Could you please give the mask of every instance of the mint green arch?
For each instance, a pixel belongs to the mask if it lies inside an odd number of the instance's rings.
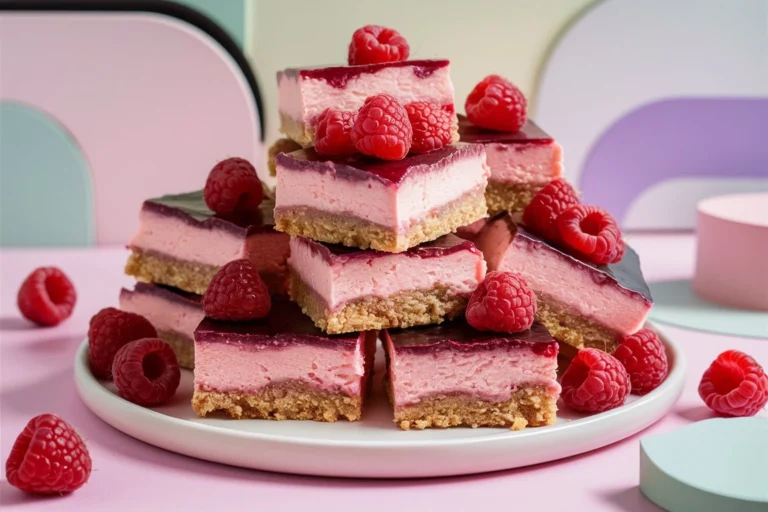
[[[86,246],[95,244],[94,208],[91,176],[86,158],[81,149],[66,128],[44,112],[20,103],[0,101],[0,247],[51,246]]]
[[[199,11],[205,14],[227,31],[240,48],[244,48],[245,41],[246,21],[246,0],[175,0],[176,2]]]

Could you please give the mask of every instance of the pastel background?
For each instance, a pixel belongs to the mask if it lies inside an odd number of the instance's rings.
[[[762,0],[739,0],[728,3],[717,0],[609,0],[598,2],[583,0],[480,0],[464,2],[390,0],[385,10],[377,0],[278,1],[262,0],[187,0],[181,3],[200,11],[222,27],[249,58],[264,108],[261,112],[243,73],[223,46],[203,30],[171,16],[147,12],[53,13],[0,11],[0,43],[3,65],[0,75],[0,246],[123,244],[134,231],[139,204],[145,197],[200,187],[214,161],[234,154],[255,160],[263,170],[265,147],[278,137],[275,72],[282,67],[341,63],[351,32],[370,22],[397,27],[409,40],[415,58],[450,57],[459,109],[472,86],[488,73],[499,73],[517,83],[530,99],[531,115],[560,141],[565,150],[566,174],[589,199],[609,209],[627,229],[692,229],[696,200],[717,193],[768,189],[768,33],[765,29],[768,4]]]

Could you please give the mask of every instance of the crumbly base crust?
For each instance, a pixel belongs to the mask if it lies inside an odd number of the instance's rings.
[[[171,346],[177,358],[178,363],[180,367],[192,370],[194,369],[194,340],[178,332],[170,330],[158,330],[157,332],[160,339],[164,340]]]
[[[255,394],[246,394],[195,390],[192,400],[192,406],[197,416],[204,417],[215,411],[222,411],[232,418],[237,419],[302,420],[308,420],[324,422],[334,422],[340,419],[355,421],[361,418],[363,407],[363,397],[346,395],[312,388],[302,381],[289,381],[264,388]]]
[[[165,257],[159,254],[142,251],[134,247],[125,268],[125,273],[136,278],[137,280],[149,283],[161,284],[174,287],[187,292],[203,295],[219,267],[188,262]]]
[[[490,180],[485,192],[489,215],[492,216],[503,211],[508,211],[512,213],[524,210],[538,191],[539,191],[546,185],[544,184],[512,183],[499,182]]]
[[[470,396],[438,396],[427,398],[416,404],[404,406],[395,411],[395,422],[402,430],[434,428],[447,428],[463,426],[475,428],[480,427],[499,427],[520,430],[526,427],[546,426],[555,424],[557,409],[557,397],[539,387],[528,387],[516,390],[508,400],[501,402],[490,402],[476,399]],[[387,384],[391,402],[392,393],[391,384]]]
[[[386,227],[344,214],[331,213],[306,207],[284,207],[275,210],[276,229],[294,236],[299,236],[323,242],[337,244],[364,249],[370,248],[386,252],[398,253],[425,242],[431,241],[487,216],[484,189],[479,188],[466,194],[457,200],[443,207],[431,211],[425,219],[411,226],[405,234],[398,234],[394,227]]]
[[[314,137],[315,129],[306,124],[302,121],[299,121],[280,111],[280,132],[284,134],[290,139],[297,143],[302,147],[307,148],[314,145]]]
[[[286,138],[282,138],[275,141],[275,143],[268,149],[268,167],[270,176],[275,177],[276,175],[276,168],[275,159],[278,153],[289,153],[300,149],[303,147],[293,140]]]
[[[612,354],[618,346],[618,333],[567,309],[562,305],[545,296],[537,295],[537,307],[536,320],[543,324],[550,332],[555,339],[579,349],[588,348],[596,348]]]

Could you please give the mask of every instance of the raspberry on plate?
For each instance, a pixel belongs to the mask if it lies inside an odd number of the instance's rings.
[[[729,350],[720,354],[704,373],[698,388],[699,394],[709,408],[720,414],[731,416],[753,416],[768,403],[768,377],[759,363],[749,355],[736,350]]]
[[[360,153],[386,160],[401,160],[409,153],[413,138],[413,131],[406,111],[400,103],[390,95],[381,94],[367,98],[358,112],[351,134],[352,140]]]
[[[557,229],[556,219],[564,210],[573,205],[579,204],[578,194],[565,179],[559,178],[552,181],[540,190],[532,199],[523,212],[523,222],[528,230],[553,243],[557,243],[560,239]]]
[[[69,493],[79,488],[88,481],[92,467],[92,462],[85,442],[70,424],[54,414],[41,414],[31,419],[14,443],[6,463],[6,476],[8,483],[27,493],[46,495]]]
[[[217,214],[226,216],[239,212],[257,212],[264,196],[263,185],[259,179],[255,169],[247,160],[235,157],[224,160],[215,165],[208,176],[204,190],[204,199],[207,206]]]
[[[315,136],[315,149],[318,154],[328,156],[346,156],[355,154],[357,151],[354,144],[351,139],[351,132],[356,116],[355,112],[344,111],[334,108],[327,108],[320,115],[317,122]]]
[[[17,299],[17,304],[20,311],[25,318],[41,326],[56,326],[71,315],[77,298],[73,284],[61,270],[55,267],[41,267],[34,270],[23,282],[18,292]]]
[[[220,320],[235,321],[245,321],[265,317],[271,309],[271,301],[269,293],[255,266],[248,259],[239,259],[228,263],[214,276],[202,300],[203,308],[207,316]]]
[[[507,272],[494,271],[487,274],[485,279],[471,295],[466,310],[466,320],[474,328],[483,331],[508,332],[510,333],[526,331],[533,324],[536,311],[536,297],[525,279],[520,275]]]
[[[618,360],[610,354],[594,348],[588,348],[579,351],[563,374],[561,380],[562,391],[561,396],[565,405],[573,410],[594,413],[601,412],[618,407],[623,404],[631,389],[631,382],[626,370]]]
[[[348,53],[348,65],[359,65],[403,61],[408,59],[410,47],[405,38],[399,34],[396,30],[376,25],[368,25],[356,30],[353,34]]]
[[[123,346],[132,341],[142,338],[157,337],[157,331],[147,319],[140,315],[119,310],[115,308],[110,307],[101,310],[91,318],[88,333],[88,352],[91,371],[97,378],[108,379],[112,377],[111,369],[115,355]]]
[[[159,405],[169,400],[175,394],[180,382],[180,370],[176,356],[169,344],[158,338],[144,338],[131,342],[120,349],[115,357],[112,369],[115,383],[119,396],[131,402],[144,406]]]
[[[614,218],[607,212],[596,206],[577,204],[569,207],[560,214],[557,219],[557,227],[559,236],[563,244],[575,256],[592,263],[602,265],[616,262],[624,255],[621,249],[621,232]]]
[[[489,75],[474,87],[467,98],[465,105],[466,114],[469,121],[478,126],[492,130],[516,132],[520,130],[527,120],[527,100],[521,91],[509,81],[497,75]]]
[[[614,357],[619,360],[627,371],[631,382],[631,393],[639,395],[644,395],[656,388],[662,383],[668,374],[668,363],[665,349],[657,333],[651,329],[645,328],[631,335],[624,337],[614,353]]]
[[[432,103],[424,102],[412,102],[405,106],[413,133],[413,141],[410,149],[410,153],[422,153],[442,148],[452,142],[452,133],[453,113],[446,110]]]

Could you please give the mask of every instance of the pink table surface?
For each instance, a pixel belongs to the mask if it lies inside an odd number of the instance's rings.
[[[117,304],[118,290],[132,281],[121,273],[127,252],[121,248],[84,249],[0,250],[0,455],[4,462],[16,437],[31,416],[53,411],[73,423],[87,440],[94,464],[89,484],[70,496],[44,499],[28,497],[10,486],[4,478],[0,482],[0,502],[5,510],[44,511],[75,510],[160,510],[170,506],[188,510],[300,510],[340,510],[364,508],[365,512],[403,510],[470,510],[496,509],[503,503],[516,509],[547,510],[591,510],[658,511],[638,490],[639,436],[665,431],[711,416],[695,392],[702,372],[721,350],[738,348],[764,361],[768,358],[768,342],[669,328],[670,335],[684,348],[690,368],[681,400],[665,418],[641,434],[602,449],[573,458],[532,467],[468,477],[404,481],[344,480],[273,474],[218,465],[167,452],[128,437],[99,420],[79,399],[73,381],[73,357],[86,332],[88,320],[100,308]],[[57,264],[75,281],[79,297],[74,316],[60,326],[48,329],[32,328],[16,311],[15,296],[20,282],[35,266]],[[642,256],[648,280],[680,279],[691,275],[695,242],[690,235],[636,235],[629,240]]]

